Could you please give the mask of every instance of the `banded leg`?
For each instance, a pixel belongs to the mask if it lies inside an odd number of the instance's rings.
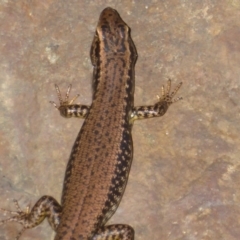
[[[77,104],[73,104],[79,95],[78,93],[72,100],[69,100],[69,96],[71,89],[72,86],[70,84],[66,93],[65,100],[62,99],[62,96],[59,87],[55,83],[55,87],[59,101],[60,105],[58,106],[54,101],[50,101],[50,103],[52,103],[56,109],[58,109],[60,113],[60,115],[66,118],[75,117],[81,118],[85,118],[87,115],[89,111],[90,106]]]
[[[101,227],[95,234],[92,239],[93,240],[134,240],[134,230],[131,226],[122,224],[115,224],[117,225],[112,225]]]
[[[171,80],[169,79],[167,83],[167,87],[162,86],[162,95],[161,97],[157,96],[159,100],[158,101],[156,104],[148,106],[144,106],[134,107],[131,116],[131,121],[137,120],[139,119],[143,119],[156,117],[163,116],[166,112],[168,108],[171,104],[176,102],[182,99],[181,97],[174,99],[174,97],[180,88],[182,84],[182,82],[179,83],[175,89],[171,92]]]
[[[55,232],[60,222],[60,217],[62,209],[62,208],[59,204],[53,197],[49,196],[42,196],[33,207],[30,212],[28,207],[26,211],[22,211],[19,206],[17,201],[15,199],[14,201],[17,211],[11,211],[3,209],[0,209],[1,210],[9,213],[15,216],[0,221],[0,225],[9,222],[17,222],[23,225],[22,229],[18,234],[16,238],[16,240],[18,240],[22,234],[26,229],[32,228],[38,225],[47,217],[48,221],[52,228]]]

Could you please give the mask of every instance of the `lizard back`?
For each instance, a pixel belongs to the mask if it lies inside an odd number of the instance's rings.
[[[91,60],[94,67],[93,78],[93,100],[91,106],[79,104],[73,104],[78,95],[69,101],[70,84],[64,101],[59,88],[56,84],[55,87],[60,104],[53,103],[63,117],[77,117],[86,118],[74,144],[66,170],[63,187],[61,204],[51,196],[45,195],[40,198],[30,210],[22,211],[15,199],[16,211],[4,210],[14,215],[6,219],[0,221],[0,225],[4,223],[15,221],[24,226],[15,239],[18,240],[25,230],[37,226],[46,218],[53,229],[56,233],[55,240],[134,240],[134,229],[126,224],[120,224],[104,225],[116,210],[123,195],[127,182],[132,160],[133,150],[131,132],[132,125],[135,120],[161,117],[166,113],[170,105],[180,100],[182,97],[174,98],[183,83],[181,81],[173,91],[171,87],[171,80],[167,81],[166,87],[162,86],[161,97],[158,97],[158,101],[152,105],[138,106],[133,106],[134,82],[134,67],[137,57],[137,53],[130,35],[130,30],[120,17],[116,10],[107,7],[101,14],[91,48]]]
[[[132,143],[130,118],[133,106],[134,82],[134,67],[137,57],[137,53],[130,35],[130,29],[123,21],[115,10],[111,8],[105,8],[100,16],[96,32],[91,49],[91,59],[94,67],[93,80],[93,100],[88,114],[74,144],[66,170],[62,198],[62,207],[61,220],[56,235],[55,240],[71,239],[82,240],[90,239],[98,227],[103,226],[116,210],[119,203],[124,192],[128,177],[132,160]]]

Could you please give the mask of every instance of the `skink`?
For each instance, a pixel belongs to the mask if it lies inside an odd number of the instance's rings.
[[[23,230],[18,234],[17,240],[25,229],[34,227],[39,224],[47,217],[49,222],[56,233],[55,240],[134,240],[134,231],[131,226],[122,224],[110,225],[105,225],[116,210],[122,198],[127,182],[133,156],[133,148],[131,131],[134,120],[163,116],[171,104],[181,98],[172,99],[182,84],[181,82],[172,93],[170,79],[166,87],[162,89],[162,95],[154,105],[134,107],[134,68],[137,57],[136,49],[130,35],[130,29],[115,10],[109,7],[102,11],[99,20],[91,49],[91,60],[94,68],[93,77],[93,98],[91,106],[74,104],[74,100],[69,100],[70,87],[68,90],[64,101],[57,85],[56,88],[60,104],[57,108],[63,117],[80,117],[86,119],[75,141],[66,170],[62,194],[61,205],[51,196],[42,196],[29,212],[22,212],[16,202],[17,210],[11,218],[0,221],[2,222],[17,221],[23,225]]]

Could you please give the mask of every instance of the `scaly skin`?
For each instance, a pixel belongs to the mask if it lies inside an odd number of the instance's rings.
[[[74,144],[66,170],[63,187],[61,205],[53,198],[49,196],[42,196],[30,211],[22,212],[19,208],[13,217],[2,221],[2,223],[9,221],[17,221],[23,225],[23,230],[36,226],[47,217],[52,227],[56,232],[55,240],[134,240],[134,231],[131,226],[121,224],[105,226],[106,223],[116,210],[124,193],[132,161],[133,152],[131,131],[133,120],[162,116],[171,104],[180,99],[172,100],[174,96],[180,87],[181,82],[172,93],[170,79],[166,89],[162,87],[162,96],[156,104],[149,106],[134,107],[134,67],[137,57],[137,53],[130,35],[130,30],[115,10],[111,8],[107,8],[101,13],[92,45],[91,52],[91,60],[94,67],[93,80],[93,100],[91,106],[72,104],[76,98],[69,102],[70,87],[67,92],[65,101],[63,101],[58,86],[56,88],[60,103],[60,107],[53,103],[64,117],[77,117],[86,118]]]

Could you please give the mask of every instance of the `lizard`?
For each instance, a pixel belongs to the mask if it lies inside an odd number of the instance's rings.
[[[66,169],[62,193],[61,204],[51,196],[46,195],[41,197],[34,206],[26,211],[21,210],[16,200],[15,203],[17,211],[9,211],[13,216],[0,222],[1,224],[12,221],[20,222],[23,226],[16,239],[19,239],[21,235],[26,229],[35,227],[47,218],[52,228],[56,231],[55,240],[134,240],[134,230],[131,226],[124,224],[105,225],[117,209],[125,190],[131,166],[133,155],[133,145],[131,133],[133,122],[137,120],[163,116],[171,104],[182,98],[173,98],[183,83],[179,83],[175,89],[171,91],[171,83],[169,79],[166,87],[162,86],[162,95],[154,105],[134,107],[134,69],[137,58],[137,52],[130,34],[130,28],[122,19],[117,11],[109,7],[103,10],[99,19],[90,52],[93,69],[93,98],[91,106],[73,103],[78,96],[69,101],[71,84],[68,89],[64,101],[59,88],[55,85],[60,105],[53,103],[63,117],[77,117],[85,119],[74,144],[71,153]]]

